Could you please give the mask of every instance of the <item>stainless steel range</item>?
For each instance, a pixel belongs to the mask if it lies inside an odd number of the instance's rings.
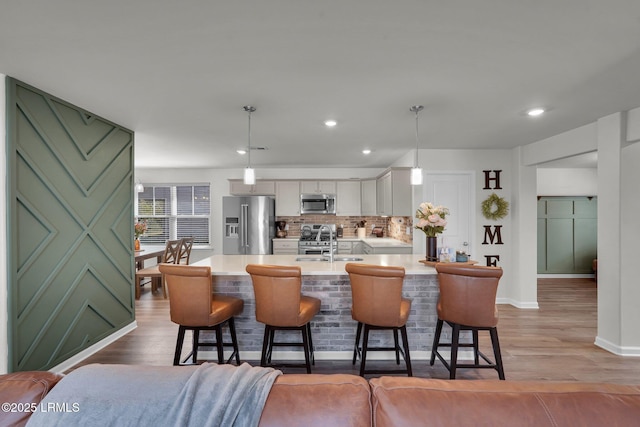
[[[333,253],[337,253],[336,224],[306,224],[301,226],[301,234],[298,247],[298,254],[314,254],[316,255],[329,254],[333,248]]]

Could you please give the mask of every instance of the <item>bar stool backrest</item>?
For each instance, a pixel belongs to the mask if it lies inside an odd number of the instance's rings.
[[[352,317],[359,322],[376,326],[399,326],[402,292],[405,271],[403,267],[371,265],[357,263],[349,263],[344,267],[349,274],[352,292]]]
[[[501,268],[495,267],[471,266],[467,265],[459,266],[454,263],[440,263],[435,266],[438,273],[440,295],[437,310],[439,319],[463,325],[477,327],[495,327],[498,322],[498,312],[495,304],[498,284],[503,272]]]
[[[255,297],[255,313],[257,321],[272,326],[288,326],[295,325],[299,322],[301,293],[301,268],[296,266],[261,265],[255,264],[248,264],[245,270],[251,275]]]
[[[159,269],[164,275],[169,292],[170,312],[171,321],[179,325],[196,327],[209,325],[211,316],[212,300],[212,285],[211,268],[207,266],[190,266],[175,264],[160,264]]]

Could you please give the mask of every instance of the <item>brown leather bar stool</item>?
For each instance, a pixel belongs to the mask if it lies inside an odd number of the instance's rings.
[[[431,354],[430,365],[434,365],[437,356],[450,372],[450,379],[455,379],[457,368],[488,368],[497,370],[500,381],[505,379],[497,331],[498,311],[495,303],[498,285],[503,272],[501,268],[463,265],[457,265],[453,263],[438,263],[435,267],[438,273],[440,294],[437,309],[438,317]],[[491,338],[495,361],[492,361],[478,349],[478,331],[489,331]],[[459,364],[457,360],[459,347],[468,347],[473,348],[474,356],[474,363]],[[442,328],[445,322],[451,326],[452,330],[450,343],[440,343]],[[472,331],[472,342],[460,344],[459,339],[460,331]],[[439,347],[451,347],[451,359],[449,364],[438,351]],[[487,363],[479,363],[481,358]]]
[[[319,299],[307,296],[301,294],[301,268],[296,266],[283,266],[250,264],[246,266],[246,271],[251,275],[255,296],[255,313],[257,321],[265,324],[265,328],[261,359],[261,366],[306,367],[307,373],[311,373],[311,364],[314,364],[313,345],[310,323],[311,319],[319,312],[321,304]],[[304,347],[305,364],[271,364],[273,346],[290,347]],[[302,343],[276,342],[274,339],[276,330],[299,330],[302,335]]]
[[[150,267],[138,270],[135,274],[135,298],[139,300],[141,291],[141,282],[143,278],[147,277],[152,279],[152,291],[157,290],[156,280],[159,280],[163,290],[163,295],[166,300],[167,296],[166,289],[158,264]],[[160,262],[172,264],[176,263],[182,239],[177,240],[168,240],[165,245],[165,250]]]
[[[192,351],[185,359],[192,358],[193,364],[197,364],[197,353],[200,346],[217,347],[218,364],[225,363],[224,357],[224,347],[229,346],[233,348],[233,352],[226,362],[227,364],[235,357],[236,363],[240,365],[240,359],[235,329],[234,316],[238,315],[243,311],[244,301],[239,298],[212,293],[212,283],[211,268],[207,266],[191,266],[175,264],[160,264],[159,268],[165,279],[169,290],[170,315],[171,321],[179,325],[179,329],[173,364],[179,365],[186,330],[193,331]],[[215,330],[216,342],[199,342],[199,332],[203,330]],[[223,342],[222,327],[227,323],[230,333],[231,343]]]
[[[411,300],[402,297],[402,290],[405,273],[404,268],[400,267],[372,265],[356,263],[349,263],[344,267],[349,274],[352,293],[352,318],[358,322],[352,363],[355,364],[359,352],[361,357],[360,375],[392,373],[406,373],[412,377],[412,371],[406,326],[411,306]],[[400,364],[399,356],[401,353],[405,361],[406,369],[402,370],[366,370],[366,360],[368,351],[395,351],[396,363]],[[369,347],[369,330],[393,330],[394,347]],[[403,348],[399,346],[398,331],[402,332]],[[360,348],[360,341],[364,325],[364,334]]]

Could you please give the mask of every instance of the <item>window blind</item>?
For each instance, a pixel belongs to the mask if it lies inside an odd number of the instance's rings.
[[[144,184],[144,192],[138,193],[138,220],[147,222],[147,231],[139,238],[143,244],[164,244],[168,240],[189,237],[194,237],[194,245],[208,245],[210,241],[210,185],[172,185],[168,184],[156,185]]]

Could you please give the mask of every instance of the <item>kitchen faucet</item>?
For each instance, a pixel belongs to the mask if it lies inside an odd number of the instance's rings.
[[[317,234],[316,241],[320,242],[322,230],[326,228],[329,232],[329,260],[332,264],[333,260],[334,256],[333,251],[334,251],[333,244],[333,233],[331,228],[327,225],[322,225],[319,230]]]

